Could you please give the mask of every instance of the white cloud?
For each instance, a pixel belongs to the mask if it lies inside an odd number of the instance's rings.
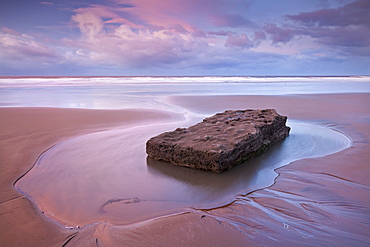
[[[101,32],[103,28],[104,25],[102,20],[100,17],[88,12],[87,13],[77,14],[73,16],[72,15],[72,20],[76,23],[80,30],[83,35],[90,39]]]

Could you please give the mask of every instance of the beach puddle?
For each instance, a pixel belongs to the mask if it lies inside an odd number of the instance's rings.
[[[140,126],[126,129],[119,129],[89,134],[77,137],[61,143],[49,149],[40,156],[35,165],[28,173],[17,182],[16,187],[19,191],[32,199],[45,214],[66,226],[75,227],[100,222],[110,222],[114,224],[123,225],[131,224],[163,216],[184,212],[192,208],[198,209],[218,207],[232,202],[238,195],[245,194],[272,185],[277,175],[275,169],[300,159],[319,157],[334,153],[349,147],[350,143],[349,139],[340,133],[327,128],[300,122],[291,121],[287,124],[292,127],[290,136],[283,141],[271,147],[269,151],[226,172],[219,174],[176,166],[147,158],[145,151],[145,143],[151,137],[161,132],[176,129],[175,123]]]

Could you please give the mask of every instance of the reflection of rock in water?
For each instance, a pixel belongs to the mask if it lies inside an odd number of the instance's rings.
[[[187,184],[198,188],[207,187],[207,191],[211,189],[220,193],[229,187],[233,187],[234,183],[239,183],[242,181],[247,184],[250,179],[257,173],[261,164],[258,158],[247,162],[249,164],[245,166],[239,166],[236,168],[227,172],[219,174],[212,172],[200,170],[191,169],[187,167],[175,166],[172,165],[167,162],[155,160],[148,157],[147,158],[148,171],[152,174],[156,176],[164,176],[172,178],[179,182]]]
[[[147,154],[153,159],[167,161],[177,165],[216,172],[221,172],[229,169],[249,159],[259,155],[265,151],[272,144],[287,137],[289,134],[290,128],[285,125],[287,117],[279,115],[274,109],[269,109],[265,110],[256,110],[226,111],[205,119],[202,122],[188,128],[179,128],[174,131],[164,133],[152,138],[147,142],[146,147]]]
[[[218,199],[224,197],[228,197],[229,193],[235,196],[239,192],[244,193],[248,193],[255,189],[254,180],[259,177],[260,182],[263,186],[267,186],[271,184],[276,173],[267,174],[265,173],[263,177],[258,176],[260,172],[267,167],[273,166],[279,162],[279,160],[274,158],[278,156],[283,147],[283,141],[281,141],[270,148],[267,152],[253,159],[244,162],[245,164],[236,167],[226,172],[220,173],[216,173],[208,171],[193,169],[187,167],[175,166],[172,165],[167,162],[155,160],[147,157],[148,172],[157,177],[167,177],[179,183],[184,184],[188,187],[187,193],[189,194],[194,191],[192,197],[194,201],[198,198],[197,194],[201,194],[200,200],[204,200],[204,197],[217,194]]]

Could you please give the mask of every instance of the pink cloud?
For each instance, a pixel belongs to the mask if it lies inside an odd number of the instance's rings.
[[[138,1],[126,0],[128,1],[118,0],[114,0],[119,4],[129,4],[133,7],[121,9],[126,13],[130,15],[130,19],[136,24],[140,24],[144,27],[153,26],[160,26],[165,27],[172,26],[175,24],[181,25],[183,27],[188,30],[192,30],[193,28],[191,24],[184,17],[191,9],[192,5],[191,4],[192,0],[186,1],[172,0],[154,0],[150,1],[146,0]]]
[[[133,22],[127,19],[123,18],[113,18],[111,19],[110,19],[106,21],[103,22],[106,24],[122,24],[127,25],[134,28],[138,28],[139,29],[144,27],[141,25],[136,24]]]
[[[209,31],[208,34],[211,35],[223,36],[227,36],[233,33],[231,31],[227,31],[221,30],[219,31]]]
[[[261,31],[255,31],[254,34],[254,41],[258,41],[266,39],[266,35],[265,32]]]
[[[0,32],[0,59],[29,60],[35,59],[34,60],[42,62],[47,62],[56,61],[57,58],[59,58],[58,52],[54,49],[50,47],[45,44],[38,41],[32,36],[26,34],[22,34],[15,32],[10,29],[3,28],[2,31],[4,32]]]
[[[70,18],[69,26],[54,28],[46,25],[47,28],[59,29],[50,34],[45,32],[37,34],[39,27],[32,30],[33,34],[23,34],[5,27],[0,30],[0,61],[3,66],[8,61],[27,61],[31,64],[52,63],[69,67],[86,68],[104,67],[129,69],[136,68],[181,68],[185,67],[192,68],[226,68],[243,67],[249,64],[255,66],[258,60],[265,65],[266,60],[272,61],[292,61],[297,57],[306,59],[314,54],[327,54],[327,57],[361,55],[370,54],[369,48],[370,38],[369,1],[362,0],[354,1],[341,7],[289,15],[282,19],[275,15],[276,22],[268,22],[268,7],[259,1],[232,0],[110,0],[108,1],[94,1],[94,5],[87,1],[71,4],[63,11],[63,18]],[[48,8],[58,8],[65,5],[58,3]],[[78,4],[79,8],[70,9]],[[307,50],[316,52],[307,54]],[[43,4],[51,3],[46,0]],[[259,15],[252,11],[259,11]],[[65,19],[59,23],[66,23]],[[247,56],[250,61],[246,61]]]
[[[206,53],[210,46],[236,46],[247,48],[251,46],[251,42],[246,35],[222,37],[218,40],[214,37],[209,36],[208,32],[194,26],[188,22],[189,17],[198,17],[204,19],[203,13],[211,12],[220,6],[221,1],[195,0],[184,1],[176,0],[158,0],[128,1],[115,0],[117,6],[111,7],[91,5],[86,8],[75,9],[76,14],[72,16],[72,20],[83,35],[81,40],[65,40],[66,45],[77,50],[67,54],[67,59],[80,63],[89,63],[89,61],[112,64],[119,64],[123,66],[143,66],[147,64],[161,64],[180,63],[193,57]]]
[[[250,48],[254,46],[254,43],[250,40],[246,34],[241,34],[243,35],[229,35],[229,36],[225,44],[226,47],[230,47],[234,46],[242,48]]]
[[[252,22],[236,12],[246,7],[244,3],[227,2],[220,0],[189,0],[185,1],[181,0],[112,0],[115,4],[110,6],[100,5],[90,5],[87,7],[76,9],[75,13],[92,13],[104,19],[104,23],[119,23],[129,25],[134,28],[141,28],[160,27],[167,28],[174,25],[180,25],[188,31],[193,31],[205,26],[215,24],[218,26],[228,26],[232,27],[251,26]]]
[[[271,36],[271,37],[273,44],[282,43],[286,43],[290,41],[294,36],[295,34],[295,30],[291,28],[284,28],[278,27],[276,24],[270,23],[264,26],[262,30]],[[262,35],[262,33],[259,33],[259,35]]]
[[[21,35],[22,34],[12,29],[6,27],[2,27],[4,28],[1,28],[1,31],[5,34],[7,34],[17,36]]]
[[[83,35],[82,40],[66,41],[66,45],[76,49],[77,51],[68,53],[67,58],[72,61],[84,64],[97,63],[117,65],[125,67],[156,66],[185,63],[189,60],[193,61],[202,56],[211,56],[211,50],[217,49],[221,52],[229,53],[232,47],[240,48],[244,51],[259,46],[262,40],[271,39],[274,44],[284,44],[290,41],[294,36],[294,30],[286,28],[281,28],[274,24],[267,25],[261,30],[255,31],[251,28],[254,24],[243,16],[236,14],[229,14],[241,9],[237,5],[232,8],[223,1],[195,0],[184,1],[176,0],[144,0],[140,1],[124,0],[115,0],[116,6],[112,7],[92,5],[86,8],[77,9],[72,19]],[[212,27],[211,32],[193,25],[192,19],[199,20],[201,24],[207,23],[206,27]],[[220,27],[228,28],[239,27],[252,29],[250,32],[238,33],[236,29],[216,30]],[[209,24],[218,24],[215,26],[209,26]],[[250,39],[247,35],[252,35]]]
[[[50,2],[40,2],[40,4],[47,5],[54,5],[54,3]]]
[[[163,66],[187,63],[205,57],[211,56],[218,50],[218,57],[221,52],[228,53],[232,50],[246,51],[251,49],[260,52],[266,51],[281,54],[297,54],[302,49],[312,48],[314,44],[313,39],[322,47],[329,46],[334,42],[344,44],[351,44],[349,39],[341,38],[334,40],[335,35],[341,35],[335,30],[326,31],[322,28],[312,28],[311,22],[303,22],[308,15],[300,14],[296,18],[288,16],[287,18],[297,25],[282,25],[270,23],[266,24],[258,30],[253,30],[257,25],[241,14],[239,1],[233,1],[228,4],[224,1],[218,0],[190,0],[186,1],[178,0],[113,0],[115,4],[110,6],[90,5],[85,8],[76,9],[72,20],[83,35],[80,40],[65,40],[66,46],[73,50],[65,54],[66,60],[82,64],[106,64],[125,67]],[[319,11],[312,14],[312,16],[325,16]],[[341,28],[347,34],[351,34],[350,28]],[[269,49],[271,43],[280,49]],[[335,9],[330,9],[327,13],[331,14]],[[242,49],[227,49],[234,47]],[[225,63],[229,58],[224,57]],[[356,35],[363,41],[363,37]],[[247,10],[250,6],[244,6]]]
[[[151,65],[160,65],[178,63],[185,60],[197,53],[200,53],[200,47],[208,46],[207,44],[194,38],[192,34],[188,32],[182,27],[178,25],[174,25],[168,29],[148,30],[150,29],[135,29],[127,25],[121,25],[103,32],[98,29],[100,21],[92,22],[95,18],[80,18],[78,24],[88,35],[88,39],[83,38],[80,40],[65,40],[65,45],[76,49],[76,53],[67,53],[67,59],[82,64],[97,63],[115,65],[129,67],[137,67]],[[94,23],[98,23],[96,27],[91,27]]]
[[[115,25],[118,24],[123,24],[128,25],[134,28],[145,28],[141,20],[139,20],[128,11],[128,7],[112,6],[106,5],[100,5],[92,4],[87,7],[79,8],[72,11],[80,15],[92,15],[97,17],[101,19],[104,24],[111,24]]]
[[[120,16],[117,11],[121,9],[117,9],[110,6],[105,6],[93,4],[92,4],[87,7],[83,7],[79,8],[73,10],[73,12],[80,14],[82,14],[89,13],[102,18],[108,18],[110,19],[119,18]]]

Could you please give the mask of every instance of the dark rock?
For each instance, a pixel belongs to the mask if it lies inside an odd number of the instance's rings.
[[[179,128],[171,132],[166,132],[150,139],[146,144],[146,151],[149,157],[158,160],[167,161],[177,165],[217,172],[221,172],[229,169],[251,158],[261,154],[272,144],[287,137],[289,134],[290,128],[286,126],[287,117],[279,115],[274,109],[267,109],[265,110],[252,110],[226,111],[205,119],[201,122],[188,128]]]

